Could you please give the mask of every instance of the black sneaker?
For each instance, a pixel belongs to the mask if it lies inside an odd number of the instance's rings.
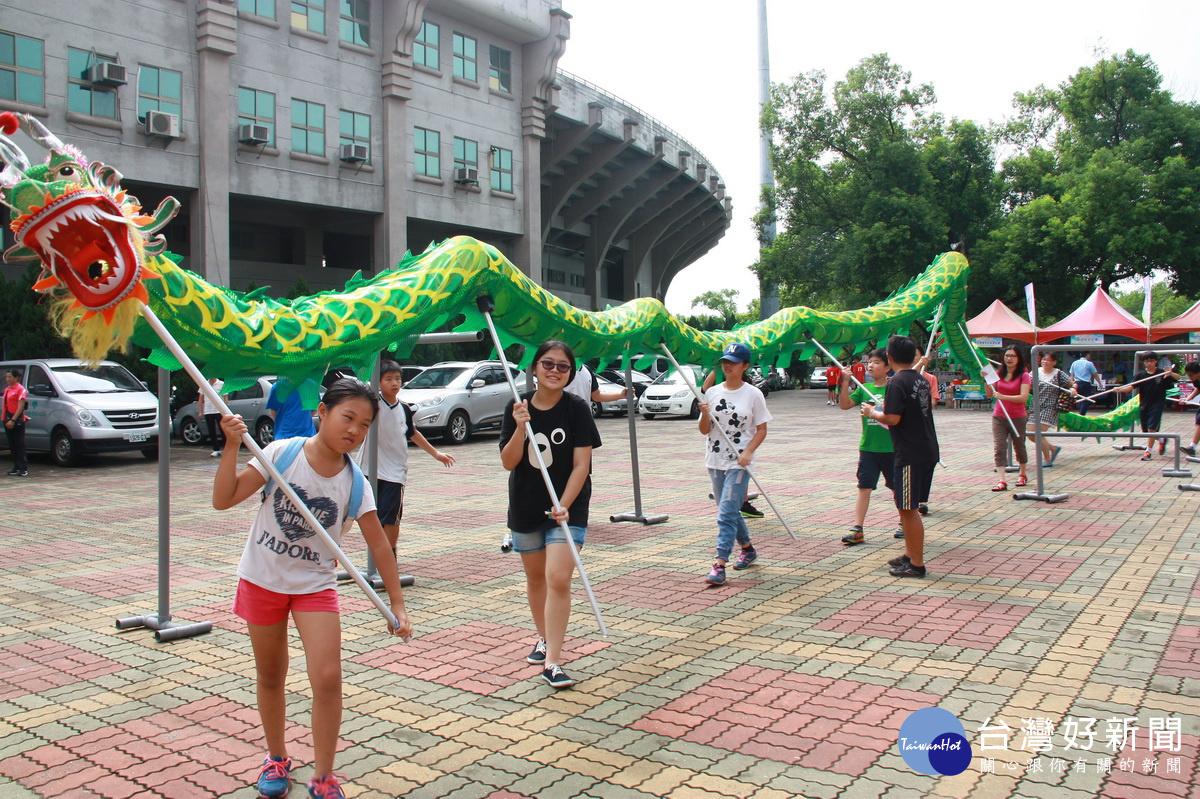
[[[754,506],[749,501],[745,501],[741,508],[741,513],[743,517],[757,519],[764,518],[765,514]]]
[[[1190,456],[1196,457],[1196,445],[1182,445],[1180,448],[1181,451]]]
[[[529,664],[543,664],[546,659],[546,644],[545,640],[539,637],[532,650],[526,659]]]
[[[910,558],[906,555],[901,555],[888,561],[888,566],[895,568],[910,563]]]
[[[923,566],[914,566],[910,561],[889,570],[889,574],[895,577],[911,577],[922,578],[926,576],[926,568]]]
[[[575,681],[567,675],[563,669],[557,664],[551,664],[542,670],[542,678],[553,688],[560,689],[571,687]]]
[[[919,503],[918,507],[918,511],[920,515],[924,516],[929,514],[929,509],[927,503]]]
[[[27,470],[21,470],[18,474],[18,476],[25,477],[29,474]]]
[[[7,472],[7,476],[18,476],[21,470],[17,469],[18,468],[14,468]]]

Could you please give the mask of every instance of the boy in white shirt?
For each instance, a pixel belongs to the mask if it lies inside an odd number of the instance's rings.
[[[751,355],[749,348],[740,342],[727,345],[720,361],[725,381],[705,391],[705,402],[700,404],[699,431],[707,436],[705,462],[712,482],[713,494],[718,503],[716,560],[705,582],[719,586],[726,581],[725,567],[736,539],[741,548],[733,569],[740,570],[749,567],[757,558],[741,509],[746,497],[750,480],[748,469],[753,465],[755,452],[766,437],[768,423],[772,418],[761,390],[743,380]],[[724,430],[733,446],[732,451],[717,427]]]

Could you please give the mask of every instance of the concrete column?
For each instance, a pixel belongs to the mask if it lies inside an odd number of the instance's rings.
[[[215,285],[228,286],[231,280],[229,250],[230,174],[235,138],[233,126],[236,116],[231,107],[230,59],[237,51],[236,6],[229,0],[199,0],[197,8],[197,52],[198,60],[197,83],[199,143],[199,190],[196,197],[203,207],[191,218],[195,220],[191,268]]]

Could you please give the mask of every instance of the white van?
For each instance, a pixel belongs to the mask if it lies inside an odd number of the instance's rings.
[[[158,398],[126,368],[109,360],[90,369],[77,359],[49,359],[12,360],[0,362],[0,374],[9,369],[17,371],[28,393],[25,443],[28,453],[49,452],[55,464],[62,466],[74,465],[86,454],[140,450],[147,458],[157,459],[158,421]]]

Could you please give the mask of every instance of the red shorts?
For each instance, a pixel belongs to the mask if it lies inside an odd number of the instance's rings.
[[[234,613],[251,624],[269,626],[286,621],[289,611],[302,612],[339,612],[339,603],[337,589],[331,588],[308,594],[285,594],[272,591],[241,578],[238,584],[233,607]]]

